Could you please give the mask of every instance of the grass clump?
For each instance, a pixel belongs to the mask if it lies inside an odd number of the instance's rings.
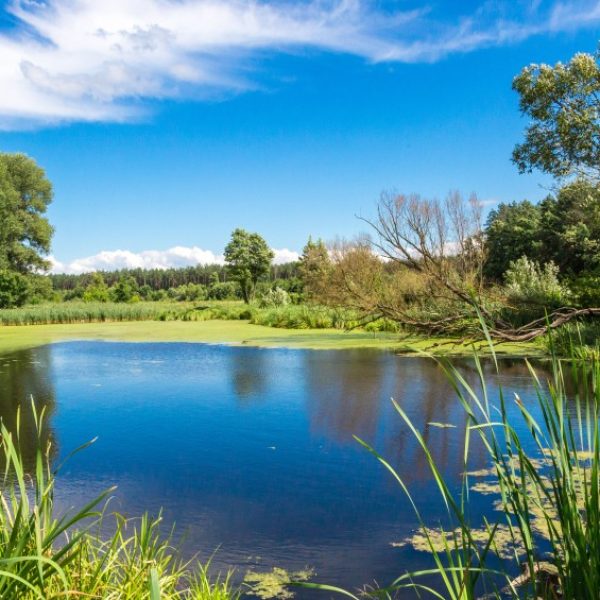
[[[230,577],[210,579],[208,566],[182,560],[172,545],[170,536],[163,537],[160,532],[161,519],[144,515],[140,519],[129,520],[118,514],[108,514],[107,497],[113,490],[109,489],[82,507],[59,514],[54,503],[56,472],[51,468],[50,448],[43,443],[43,411],[38,415],[33,407],[38,450],[30,470],[21,457],[19,430],[9,431],[3,423],[0,427],[0,460],[3,464],[0,493],[0,597],[27,600],[71,598],[178,600],[237,600],[240,592],[232,586]]]

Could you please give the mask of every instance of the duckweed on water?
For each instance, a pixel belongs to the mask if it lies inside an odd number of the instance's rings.
[[[286,600],[294,597],[294,593],[288,587],[291,582],[305,582],[314,576],[314,571],[310,569],[294,572],[289,572],[282,568],[276,567],[271,572],[262,572],[248,571],[245,576],[244,581],[246,588],[246,593],[256,596],[264,600],[275,598]]]

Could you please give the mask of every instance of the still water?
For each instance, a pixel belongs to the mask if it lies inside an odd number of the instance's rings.
[[[406,547],[391,546],[414,531],[417,522],[407,501],[389,473],[353,439],[354,434],[369,442],[397,468],[433,525],[445,515],[426,463],[412,436],[391,405],[390,398],[398,400],[424,436],[447,476],[456,479],[461,469],[464,414],[440,368],[431,360],[373,351],[320,351],[252,348],[187,344],[68,342],[0,356],[0,415],[9,424],[14,421],[18,405],[33,396],[37,405],[47,407],[47,427],[57,459],[97,435],[98,442],[70,460],[61,475],[58,491],[61,506],[79,505],[113,484],[118,486],[112,506],[130,516],[163,511],[166,523],[175,523],[187,555],[198,553],[205,559],[217,550],[213,563],[220,568],[235,567],[241,572],[281,567],[291,571],[312,567],[317,581],[353,588],[376,581],[383,586],[405,571],[430,565],[430,557]],[[525,402],[535,394],[522,361],[504,361],[500,376],[490,375],[492,401],[499,378],[506,391],[518,391]],[[474,366],[465,360],[458,365],[466,379],[476,385]],[[471,462],[474,469],[485,465],[483,453]],[[457,428],[438,428],[432,422],[452,424]],[[481,501],[473,498],[475,514]]]

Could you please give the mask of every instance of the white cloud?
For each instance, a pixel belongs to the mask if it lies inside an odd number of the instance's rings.
[[[283,264],[296,261],[300,259],[300,255],[297,251],[292,251],[286,248],[281,249],[272,249],[274,253],[274,264]]]
[[[51,273],[68,273],[77,274],[101,270],[109,271],[127,268],[160,269],[194,266],[200,264],[224,264],[223,256],[195,246],[191,247],[176,246],[164,251],[154,250],[148,250],[137,253],[127,250],[102,251],[95,255],[77,259],[67,263],[61,262],[52,256],[48,257],[51,264]],[[275,265],[297,260],[300,256],[297,252],[285,249],[273,249]]]
[[[149,99],[200,97],[216,91],[237,91],[253,87],[249,59],[257,61],[266,52],[279,52],[307,48],[352,54],[371,61],[434,61],[450,53],[470,51],[481,47],[514,42],[532,35],[596,25],[600,20],[600,1],[594,0],[531,2],[514,1],[492,2],[482,0],[480,8],[450,22],[441,20],[435,11],[427,8],[387,12],[373,0],[101,0],[10,0],[6,9],[16,21],[15,27],[0,32],[0,125],[6,128],[66,121],[124,121],[143,117]]]

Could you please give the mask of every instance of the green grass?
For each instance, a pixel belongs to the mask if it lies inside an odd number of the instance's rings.
[[[0,353],[68,340],[103,340],[141,342],[196,342],[218,344],[239,344],[261,347],[278,347],[320,349],[349,349],[368,348],[411,353],[427,350],[443,354],[464,355],[472,353],[472,347],[464,344],[450,344],[451,340],[436,340],[412,337],[404,338],[398,334],[382,332],[346,331],[335,329],[312,330],[308,329],[283,329],[254,325],[244,321],[227,321],[210,320],[206,321],[154,321],[86,323],[46,325],[0,326]],[[508,355],[538,355],[541,349],[535,345],[512,344],[499,346],[500,350]]]
[[[212,578],[209,574],[208,565],[182,560],[173,546],[171,537],[161,535],[160,528],[161,519],[145,515],[138,519],[127,519],[116,513],[108,513],[107,499],[112,488],[78,508],[57,512],[54,502],[56,473],[52,464],[50,444],[45,443],[43,411],[38,415],[32,401],[31,407],[22,407],[33,414],[23,416],[34,421],[37,451],[33,465],[25,465],[21,457],[19,417],[16,430],[12,431],[0,424],[1,501],[0,506],[0,598],[27,600],[82,598],[113,600],[237,600],[241,593],[231,585],[230,575]]]

